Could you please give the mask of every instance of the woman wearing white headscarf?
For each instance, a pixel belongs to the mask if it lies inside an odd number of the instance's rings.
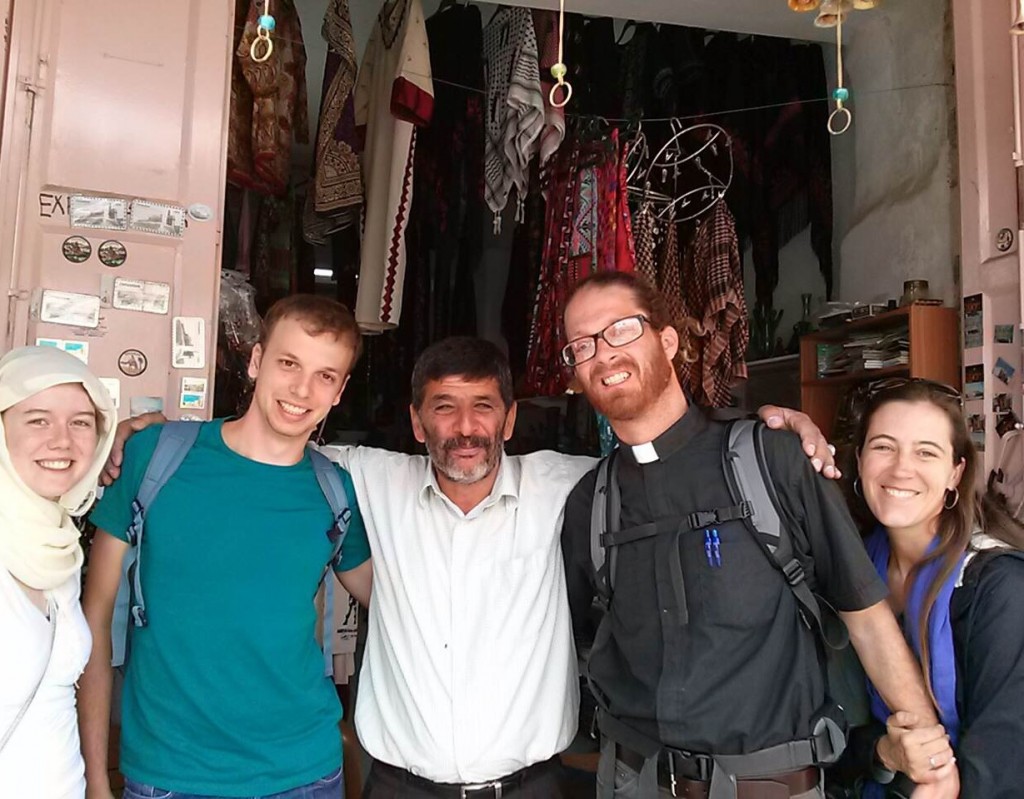
[[[36,799],[75,799],[84,795],[85,785],[75,709],[75,683],[90,655],[91,637],[80,606],[80,571],[83,559],[78,532],[70,517],[83,515],[94,501],[98,477],[112,445],[118,419],[107,391],[78,359],[53,348],[25,347],[9,352],[0,362],[0,658],[0,797],[32,797]]]

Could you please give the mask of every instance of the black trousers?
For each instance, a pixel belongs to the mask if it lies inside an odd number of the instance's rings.
[[[363,791],[363,799],[433,799],[452,796],[453,786],[429,783],[410,774],[387,766],[382,768],[380,762],[374,761]],[[565,770],[556,757],[536,767],[536,772],[528,775],[523,781],[502,789],[501,799],[570,799],[571,794],[564,789],[563,784]],[[495,799],[495,793],[492,789],[469,792],[466,799]],[[458,798],[457,787],[453,793]]]

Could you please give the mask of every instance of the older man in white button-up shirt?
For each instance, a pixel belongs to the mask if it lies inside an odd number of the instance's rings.
[[[351,473],[374,556],[375,571],[367,644],[360,679],[355,721],[362,745],[376,759],[366,796],[446,795],[442,784],[474,785],[508,778],[502,794],[552,797],[557,784],[557,767],[533,775],[516,773],[552,758],[570,744],[577,730],[578,679],[559,540],[565,499],[580,477],[593,467],[594,459],[543,452],[522,456],[503,455],[503,444],[511,435],[516,415],[507,363],[495,346],[478,339],[454,338],[433,345],[419,359],[413,379],[413,426],[418,439],[427,445],[429,456],[411,456],[365,447],[323,448]],[[491,788],[467,795],[487,797],[496,795]],[[402,777],[387,765],[410,773],[402,788]]]

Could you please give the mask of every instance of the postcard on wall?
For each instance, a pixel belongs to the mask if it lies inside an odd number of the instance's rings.
[[[1012,411],[1012,396],[1008,393],[998,393],[993,400],[993,411],[997,414],[1006,413]]]
[[[979,347],[983,346],[983,325],[982,294],[975,294],[964,297],[963,303],[964,331],[964,344],[965,348]]]
[[[39,347],[50,347],[62,350],[74,356],[85,364],[88,364],[89,350],[89,343],[81,341],[64,340],[49,338],[36,338],[35,345]]]
[[[1012,324],[1007,324],[1003,325],[995,325],[994,330],[994,342],[997,343],[1012,344],[1014,340],[1014,334],[1015,326]]]
[[[114,280],[112,302],[114,308],[122,310],[129,310],[157,314],[167,314],[169,310],[171,287],[166,283],[118,278]]]
[[[99,327],[100,305],[100,296],[49,290],[43,290],[40,305],[39,317],[41,321],[56,324],[87,328],[95,328]]]
[[[130,226],[132,230],[179,238],[183,236],[186,223],[186,212],[183,207],[153,203],[141,200],[133,200],[131,206],[131,217]]]
[[[992,373],[1001,383],[1008,385],[1016,371],[1014,367],[1008,363],[1004,358],[998,357]]]
[[[126,230],[128,226],[128,204],[126,200],[117,198],[82,195],[71,195],[69,205],[69,219],[71,228],[81,228],[115,230]]]
[[[984,395],[984,366],[981,364],[975,364],[965,367],[965,383],[964,398],[969,400],[982,398]]]
[[[179,406],[182,409],[186,409],[201,410],[205,409],[207,393],[207,378],[183,377],[181,383],[181,390]]]
[[[205,369],[205,320],[200,317],[173,317],[172,366],[178,369]]]
[[[156,412],[163,412],[164,408],[163,400],[161,397],[143,396],[135,396],[130,398],[129,403],[130,415],[134,417],[147,413]]]

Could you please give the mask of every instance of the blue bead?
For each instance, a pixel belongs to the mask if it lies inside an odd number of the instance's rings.
[[[258,26],[268,31],[273,31],[276,26],[276,21],[274,17],[270,15],[261,15],[258,20]]]
[[[850,94],[849,90],[845,87],[837,87],[833,92],[833,98],[837,101],[846,102],[849,98]]]

